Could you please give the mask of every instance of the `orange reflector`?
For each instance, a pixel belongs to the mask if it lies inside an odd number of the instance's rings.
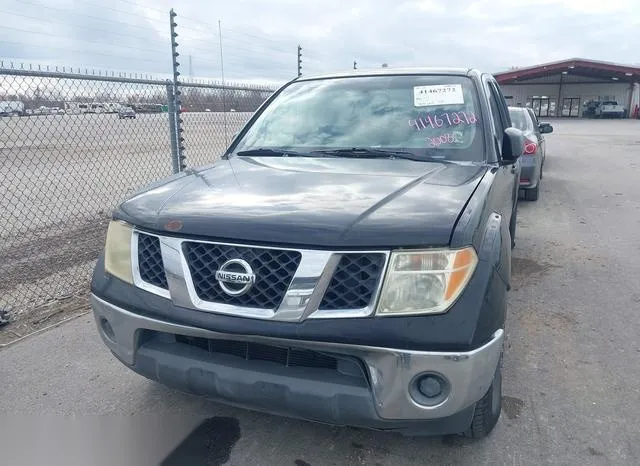
[[[453,270],[450,275],[448,280],[444,298],[447,300],[451,299],[464,284],[467,280],[470,272],[475,264],[476,258],[474,251],[470,248],[468,248],[457,251],[453,264]]]

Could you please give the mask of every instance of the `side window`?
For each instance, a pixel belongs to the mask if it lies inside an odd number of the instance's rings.
[[[492,116],[494,123],[495,131],[499,141],[502,141],[502,137],[505,127],[503,123],[500,111],[500,104],[497,98],[495,90],[489,81],[487,85],[489,93],[489,100],[491,111]]]
[[[503,122],[505,128],[511,126],[511,121],[510,116],[508,110],[508,105],[499,85],[494,80],[489,84],[491,84],[496,94],[497,100],[501,113]]]

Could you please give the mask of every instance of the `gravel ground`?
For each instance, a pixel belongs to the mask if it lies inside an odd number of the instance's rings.
[[[58,458],[72,464],[155,464],[189,464],[186,451],[212,464],[253,465],[371,465],[458,464],[481,465],[599,464],[640,465],[640,360],[639,273],[640,186],[637,181],[640,125],[638,121],[560,121],[554,121],[555,132],[548,136],[548,155],[539,202],[520,204],[507,332],[503,414],[492,436],[480,442],[436,438],[418,439],[354,429],[336,428],[237,409],[173,391],[133,374],[116,361],[100,342],[91,317],[86,316],[0,351],[1,413],[18,415],[23,421],[39,414],[115,414],[98,427],[81,417],[77,422],[86,427],[75,437],[69,435],[69,426],[45,431],[13,427],[4,439],[3,455],[13,464],[26,464],[40,449],[24,446],[27,438],[34,445],[55,445],[46,452],[48,464],[56,464]],[[71,445],[63,454],[61,445]]]

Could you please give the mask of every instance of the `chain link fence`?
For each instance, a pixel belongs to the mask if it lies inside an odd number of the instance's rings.
[[[43,325],[55,315],[88,307],[87,293],[92,268],[102,248],[110,212],[124,197],[151,182],[171,174],[175,169],[171,140],[171,117],[181,118],[187,166],[200,166],[215,160],[252,113],[274,90],[264,87],[180,83],[182,110],[171,113],[171,81],[99,76],[80,74],[0,69],[0,311],[8,311],[9,319],[24,324],[14,327],[18,335]]]
[[[180,83],[182,110],[181,117],[183,121],[182,125],[187,166],[198,166],[211,162],[213,157],[221,155],[230,142],[234,134],[238,132],[251,116],[256,109],[273,93],[273,89],[260,86],[245,86],[237,85],[229,86],[186,83]]]

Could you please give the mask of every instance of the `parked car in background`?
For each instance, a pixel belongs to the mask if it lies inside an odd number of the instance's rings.
[[[524,150],[520,160],[521,167],[520,182],[520,189],[524,191],[525,199],[529,201],[536,201],[539,196],[539,191],[540,181],[543,175],[543,168],[546,156],[546,144],[544,134],[553,132],[553,128],[551,124],[547,123],[540,123],[532,109],[527,107],[509,107],[509,112],[513,126],[524,132],[525,138]]]
[[[33,110],[33,115],[51,115],[55,114],[51,107],[46,106],[42,105],[43,106],[38,107]]]
[[[600,104],[600,102],[595,100],[589,100],[583,103],[583,105],[582,118],[595,118],[596,116],[596,111],[598,107]]]
[[[604,101],[595,109],[595,116],[598,118],[623,118],[625,115],[625,109],[623,106],[619,105],[617,101]]]
[[[119,119],[126,119],[124,118],[134,119],[136,118],[136,114],[134,110],[130,107],[123,107],[118,110],[118,113]]]
[[[19,101],[0,101],[0,116],[21,116],[25,114],[25,107],[23,102]]]

